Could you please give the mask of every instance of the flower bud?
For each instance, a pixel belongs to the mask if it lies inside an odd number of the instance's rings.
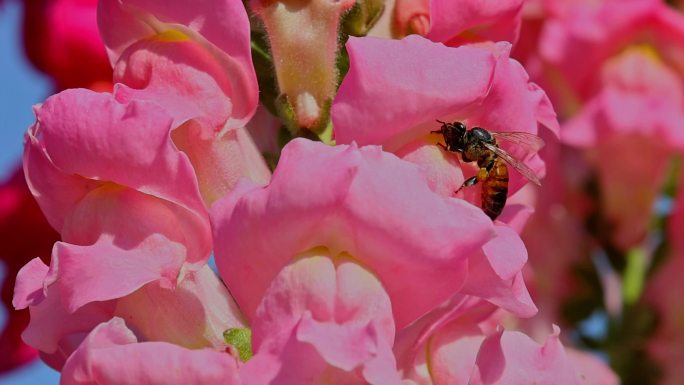
[[[336,56],[338,48],[338,28],[342,14],[354,5],[354,0],[251,0],[251,7],[263,22],[270,41],[273,60],[282,102],[289,106],[278,110],[290,110],[293,114],[283,118],[290,121],[288,125],[294,132],[297,127],[319,131],[318,127],[325,128],[327,122],[320,121],[327,115],[326,111],[334,95],[338,74],[336,67]]]

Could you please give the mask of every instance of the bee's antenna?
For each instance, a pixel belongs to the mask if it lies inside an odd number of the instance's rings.
[[[441,124],[445,124],[447,123],[440,120],[436,119],[436,123],[437,122]]]

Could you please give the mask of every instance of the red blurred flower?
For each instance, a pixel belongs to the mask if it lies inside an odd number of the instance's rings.
[[[18,168],[9,179],[0,186],[0,258],[5,268],[5,278],[2,286],[1,297],[4,304],[11,304],[16,276],[20,268],[31,259],[38,256],[47,262],[54,242],[58,240],[58,235],[48,224],[26,185],[22,170]],[[21,333],[27,325],[29,320],[29,314],[27,310],[18,311],[8,310],[8,316],[6,325],[0,336],[0,373],[8,371],[35,358],[37,353],[34,349],[24,344],[21,338]]]
[[[24,40],[26,52],[31,62],[41,71],[53,78],[57,89],[84,87],[99,90],[107,90],[111,88],[112,70],[108,60],[104,45],[99,37],[96,14],[98,0],[28,0],[23,3],[25,7],[24,20]]]

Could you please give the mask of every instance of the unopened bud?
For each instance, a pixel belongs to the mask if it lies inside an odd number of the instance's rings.
[[[363,36],[367,35],[369,31],[376,23],[385,10],[385,0],[359,0],[349,13],[346,15],[343,28],[346,33],[353,36]]]
[[[251,7],[263,22],[270,42],[276,76],[282,99],[289,107],[294,114],[294,121],[299,127],[314,130],[320,126],[326,126],[321,120],[327,116],[327,112],[323,110],[333,98],[336,89],[338,74],[336,66],[336,58],[338,47],[338,28],[342,14],[354,5],[354,0],[251,0]]]

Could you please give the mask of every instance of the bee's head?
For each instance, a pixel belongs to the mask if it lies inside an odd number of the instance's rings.
[[[437,122],[442,124],[441,128],[437,131],[432,131],[435,133],[440,133],[443,135],[446,145],[453,151],[462,151],[467,130],[466,126],[461,122],[456,122],[450,123],[444,122],[437,120]]]

